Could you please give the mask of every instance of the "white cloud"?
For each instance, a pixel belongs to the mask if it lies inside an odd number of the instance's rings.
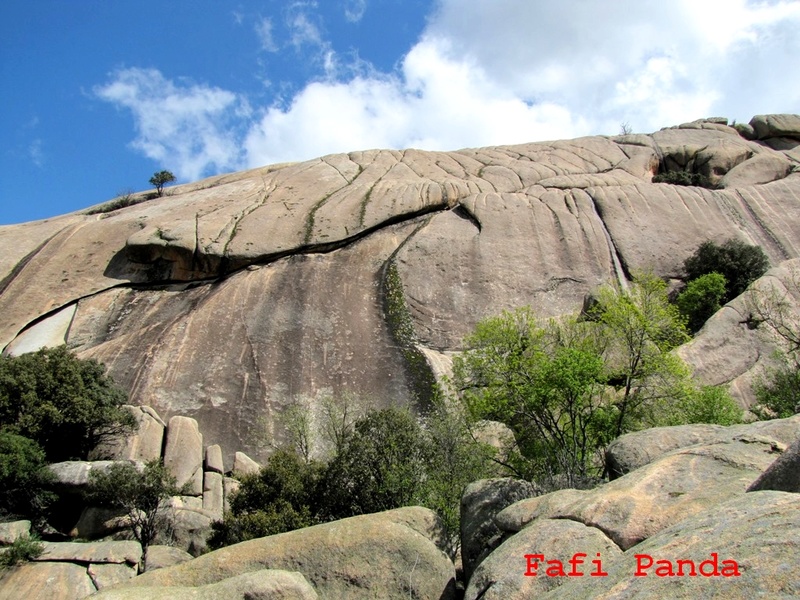
[[[273,32],[273,26],[272,21],[268,18],[262,18],[255,24],[255,30],[260,42],[262,50],[269,52],[277,52],[279,49],[274,39]]]
[[[367,8],[367,0],[345,0],[344,6],[345,18],[349,21],[354,23],[361,20]]]
[[[238,168],[242,163],[237,138],[241,137],[238,128],[249,113],[249,105],[234,93],[217,88],[189,83],[176,83],[165,78],[158,70],[131,68],[116,72],[109,83],[95,88],[94,92],[100,98],[133,112],[137,135],[131,145],[163,166],[172,169],[179,178],[186,180],[199,178],[206,174]]]
[[[135,146],[151,157],[179,157],[186,173],[304,159],[333,152],[380,147],[442,149],[565,138],[594,133],[616,134],[623,121],[642,132],[706,116],[726,116],[746,121],[756,112],[800,112],[800,78],[792,77],[800,50],[800,1],[703,0],[591,2],[567,0],[557,3],[540,0],[440,0],[422,35],[391,73],[377,73],[354,54],[352,58],[336,54],[324,37],[314,2],[294,2],[285,14],[295,49],[313,49],[322,79],[309,82],[286,100],[248,112],[242,98],[226,90],[171,82],[155,71],[130,70],[121,72],[97,94],[133,111],[138,126]],[[344,6],[360,8],[363,2],[350,2]]]
[[[37,138],[30,143],[28,147],[28,156],[36,167],[43,168],[45,161],[45,157],[43,149],[43,143],[41,139]]]

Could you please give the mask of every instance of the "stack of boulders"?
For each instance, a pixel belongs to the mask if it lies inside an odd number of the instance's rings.
[[[211,530],[211,523],[222,519],[227,499],[238,486],[238,480],[231,475],[240,476],[258,472],[260,465],[241,452],[237,452],[230,470],[224,468],[222,451],[219,445],[203,446],[203,437],[196,420],[182,416],[173,416],[166,424],[153,409],[147,406],[136,407],[128,406],[138,421],[138,428],[132,435],[110,441],[94,451],[94,457],[109,457],[113,460],[74,461],[52,464],[51,468],[61,491],[75,498],[78,504],[89,483],[89,475],[92,470],[107,468],[116,461],[132,461],[139,464],[155,459],[162,460],[169,473],[175,477],[177,485],[184,495],[173,497],[170,502],[170,517],[171,543],[196,555],[205,550],[205,541]],[[74,537],[90,540],[106,537],[125,530],[126,523],[124,517],[113,510],[99,506],[85,506],[69,532]]]

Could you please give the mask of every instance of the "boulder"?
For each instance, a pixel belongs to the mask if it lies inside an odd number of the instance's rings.
[[[164,451],[164,464],[167,469],[176,479],[177,487],[187,486],[187,493],[198,496],[202,496],[203,490],[203,437],[199,430],[197,420],[182,416],[174,416],[169,420]]]
[[[78,565],[66,562],[36,562],[22,564],[4,573],[0,579],[0,598],[10,600],[77,600],[88,596],[97,591],[87,571],[86,565]]]
[[[737,439],[732,441],[693,446],[671,452],[648,464],[592,491],[584,497],[558,510],[550,516],[574,520],[603,530],[621,549],[626,550],[682,519],[715,506],[728,499],[744,494],[747,487],[772,463],[778,451],[769,439],[752,438],[747,440]]]
[[[710,598],[730,600],[750,600],[754,598],[790,598],[800,596],[800,583],[796,571],[798,554],[800,550],[800,495],[771,491],[762,491],[738,496],[728,501],[680,520],[627,551],[620,558],[602,563],[609,576],[573,578],[547,596],[548,600],[582,600],[586,598],[660,600],[667,598]],[[704,568],[706,573],[712,573],[715,554],[720,576],[691,575],[690,565],[686,564],[683,577],[678,575],[678,560],[693,561],[697,570],[703,560],[713,561]],[[658,560],[671,562],[674,576],[655,576]],[[736,562],[740,576],[722,576],[728,559]],[[649,559],[636,556],[653,558],[653,566],[642,570],[644,576],[635,576],[640,564],[647,564]]]
[[[735,188],[763,184],[783,179],[792,171],[793,163],[782,155],[765,155],[755,156],[732,167],[718,182],[721,188]]]
[[[126,581],[134,577],[138,574],[138,567],[130,565],[125,563],[121,564],[90,564],[86,572],[90,577],[94,585],[98,590],[115,585],[115,584]]]
[[[183,563],[194,558],[191,554],[179,548],[173,546],[159,545],[150,545],[146,552],[145,563],[146,571],[151,571]]]
[[[455,586],[453,564],[437,543],[441,543],[442,529],[434,512],[420,507],[408,507],[380,513],[359,516],[267,537],[244,542],[205,554],[189,562],[143,574],[123,585],[147,597],[163,587],[198,587],[216,583],[238,575],[272,569],[299,571],[310,583],[320,597],[333,600],[367,598],[398,599],[411,597],[447,600],[453,597]]]
[[[800,436],[796,441],[791,444],[788,449],[784,452],[747,488],[747,492],[766,490],[771,490],[800,493]]]
[[[461,504],[461,554],[465,580],[469,581],[473,571],[480,563],[503,540],[503,533],[494,522],[495,516],[506,507],[520,500],[534,496],[536,492],[534,486],[526,481],[511,478],[484,479],[469,484],[462,495]]]
[[[72,542],[43,542],[44,550],[42,554],[33,560],[40,562],[62,562],[108,564],[121,564],[138,565],[142,558],[142,547],[137,541],[99,541],[86,543]]]
[[[125,510],[100,507],[95,507],[89,506],[84,508],[77,523],[70,533],[71,537],[83,539],[92,540],[108,536],[128,528],[130,523],[130,520]]]
[[[224,469],[221,447],[217,444],[208,446],[206,448],[204,467],[205,471],[209,471],[224,474],[225,470]]]
[[[243,452],[235,452],[232,471],[234,475],[241,477],[243,476],[256,474],[260,471],[261,466]]]
[[[758,139],[765,139],[775,137],[789,137],[800,138],[800,115],[794,114],[775,114],[771,115],[756,115],[751,119],[750,124],[753,128]]]
[[[228,600],[315,600],[319,597],[307,580],[300,573],[269,569],[252,572],[224,579],[216,583],[193,587],[185,586],[174,586],[159,588],[129,588],[108,590],[93,596],[99,600],[217,600],[221,598]]]
[[[520,531],[530,523],[536,520],[565,514],[571,506],[591,493],[589,490],[563,489],[543,495],[518,501],[499,512],[495,517],[494,522],[501,531],[512,534]]]
[[[224,503],[223,486],[223,475],[217,472],[206,471],[204,474],[204,483],[202,507],[214,520],[222,520],[223,516]]]
[[[567,561],[577,553],[584,553],[583,564],[578,571],[588,577],[596,568],[590,561],[599,559],[604,565],[622,555],[622,551],[599,529],[568,520],[541,519],[506,540],[481,562],[470,579],[465,594],[465,600],[504,600],[538,598],[567,581],[568,577],[549,577],[545,575],[548,560],[560,560],[565,566],[565,571],[570,573],[571,567]],[[543,554],[544,559],[528,561],[527,555]]]
[[[9,545],[13,543],[21,537],[30,536],[31,522],[27,520],[19,520],[10,522],[0,523],[0,546],[5,545]]]
[[[613,479],[646,465],[674,450],[691,446],[732,441],[737,440],[758,439],[774,445],[775,450],[782,451],[794,440],[800,437],[800,414],[789,418],[755,422],[750,424],[726,427],[717,425],[700,424],[653,428],[620,436],[609,445],[606,451],[606,464],[609,475]]]

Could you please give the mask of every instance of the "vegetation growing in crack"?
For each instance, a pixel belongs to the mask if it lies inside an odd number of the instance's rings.
[[[383,292],[384,308],[388,325],[392,336],[396,340],[404,358],[407,370],[411,378],[412,387],[419,402],[423,404],[430,402],[435,385],[435,379],[425,356],[416,346],[416,336],[410,311],[406,302],[401,278],[395,260],[391,259],[386,265],[383,280]]]
[[[654,176],[652,180],[653,183],[664,183],[683,186],[689,186],[702,187],[708,189],[717,189],[718,186],[712,183],[708,177],[699,173],[693,173],[689,171],[677,170],[672,170],[659,173]]]

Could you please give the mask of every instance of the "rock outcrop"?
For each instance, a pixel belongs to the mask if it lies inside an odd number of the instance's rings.
[[[625,280],[638,268],[667,278],[679,276],[683,260],[703,241],[734,237],[762,246],[774,265],[800,255],[799,118],[795,115],[756,116],[748,126],[729,127],[724,119],[703,120],[645,135],[599,137],[452,152],[364,151],[220,176],[173,188],[169,196],[118,209],[110,205],[43,221],[0,227],[0,344],[8,354],[60,343],[107,364],[115,380],[131,392],[131,404],[154,407],[166,420],[178,414],[197,419],[207,445],[220,445],[226,472],[239,449],[262,463],[270,446],[283,440],[278,417],[289,404],[300,402],[315,411],[321,398],[353,393],[375,407],[424,403],[427,386],[480,318],[528,303],[545,317],[579,310],[585,295],[601,284]],[[741,362],[743,372],[701,363],[697,368],[715,383],[732,383],[744,404],[750,399],[745,380],[753,363]],[[717,190],[651,182],[656,172],[683,170],[704,175]],[[130,458],[145,459],[151,442],[129,450]],[[704,353],[687,352],[691,361]]]

